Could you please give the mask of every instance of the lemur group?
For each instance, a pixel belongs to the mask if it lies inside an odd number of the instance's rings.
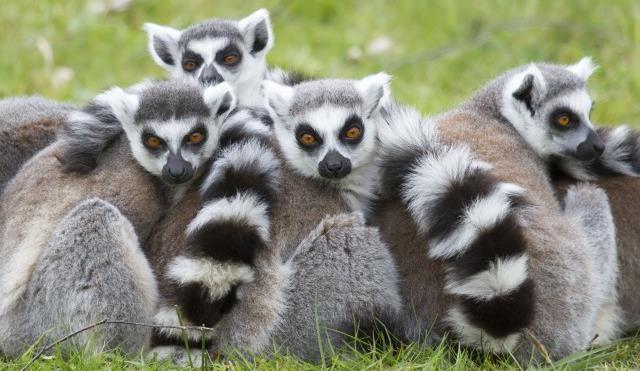
[[[268,66],[265,59],[275,42],[268,11],[261,9],[240,20],[212,19],[182,30],[146,23],[150,55],[169,75],[165,81],[146,80],[127,88],[110,88],[82,108],[37,97],[4,99],[0,109],[0,354],[15,358],[35,344],[48,344],[92,323],[107,321],[60,344],[64,352],[79,348],[97,351],[114,348],[179,362],[208,354],[222,357],[236,351],[248,355],[269,355],[275,350],[314,362],[355,337],[386,331],[400,347],[406,342],[429,346],[443,341],[490,353],[509,353],[521,360],[542,360],[541,343],[553,360],[613,340],[640,325],[640,237],[638,233],[640,196],[640,150],[637,133],[626,127],[602,128],[589,121],[593,105],[586,82],[596,68],[589,57],[571,65],[531,63],[508,71],[486,84],[457,108],[428,117],[392,98],[389,74],[379,73],[357,79],[318,79]]]

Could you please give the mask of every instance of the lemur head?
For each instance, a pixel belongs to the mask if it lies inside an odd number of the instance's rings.
[[[582,160],[592,160],[604,152],[604,143],[595,131],[590,119],[593,102],[587,90],[586,81],[596,68],[590,58],[584,58],[575,64],[567,66],[537,63],[515,70],[507,74],[507,79],[502,92],[500,109],[502,114],[520,133],[539,155],[546,159],[554,156],[573,157]]]
[[[388,98],[390,76],[383,73],[379,73],[359,80],[320,80],[304,82],[292,87],[281,85],[271,81],[263,82],[267,105],[273,116],[275,133],[283,153],[290,165],[304,176],[348,183],[349,176],[371,162],[376,149],[377,135],[377,126],[380,108]]]
[[[274,40],[268,10],[261,9],[238,21],[214,19],[192,26],[184,30],[179,30],[169,27],[148,23],[143,26],[148,34],[148,43],[150,52],[155,62],[169,72],[173,78],[182,79],[202,85],[214,85],[224,81],[228,82],[236,88],[252,83],[259,84],[266,70],[266,55],[272,47]]]
[[[204,89],[179,82],[161,82],[150,85],[138,94],[128,93],[119,88],[113,88],[95,99],[110,106],[116,118],[120,121],[127,136],[133,155],[143,168],[155,176],[161,177],[164,182],[174,185],[184,183],[201,173],[217,147],[221,124],[236,104],[236,100],[229,85],[225,83]]]

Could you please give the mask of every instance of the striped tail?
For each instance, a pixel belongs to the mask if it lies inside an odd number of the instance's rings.
[[[184,323],[199,326],[214,327],[237,301],[237,293],[240,286],[253,280],[254,270],[254,258],[257,252],[267,247],[270,235],[270,217],[271,203],[278,186],[279,172],[279,162],[269,144],[270,130],[263,121],[255,116],[255,111],[239,110],[225,121],[220,140],[221,146],[201,189],[202,207],[187,228],[187,245],[183,253],[170,261],[164,274],[169,283],[172,298],[179,308]],[[174,330],[159,329],[153,339],[154,345],[183,345],[182,335]],[[165,307],[160,310],[156,318],[157,324],[174,325],[178,319],[174,309]],[[202,332],[196,330],[189,333],[189,340],[197,343],[203,336]],[[209,340],[214,333],[206,333],[205,337]]]
[[[466,147],[444,145],[439,141],[434,123],[423,119],[411,109],[391,106],[383,113],[388,124],[380,136],[383,143],[381,162],[383,173],[384,193],[401,199],[415,222],[420,233],[428,238],[428,254],[431,258],[443,261],[446,268],[444,291],[456,297],[456,303],[448,312],[447,321],[459,340],[465,344],[493,351],[510,351],[517,344],[522,330],[531,324],[534,313],[534,285],[527,272],[527,245],[517,211],[523,204],[523,189],[513,184],[499,182],[490,173],[490,165],[474,159]]]
[[[640,133],[629,128],[625,125],[611,128],[602,127],[595,129],[605,144],[605,149],[602,155],[594,160],[590,161],[583,161],[573,158],[559,157],[552,159],[552,163],[562,172],[578,180],[590,181],[595,180],[603,176],[621,175],[637,177],[640,176]]]
[[[57,157],[65,171],[83,174],[91,172],[97,165],[97,160],[100,154],[117,138],[124,132],[120,122],[113,113],[109,105],[102,102],[102,95],[99,95],[81,109],[70,112],[59,138],[65,143],[61,152]],[[127,92],[137,92],[142,90],[152,82],[148,80],[142,82],[127,88]]]

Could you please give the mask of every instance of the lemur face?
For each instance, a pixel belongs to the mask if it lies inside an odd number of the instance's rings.
[[[590,119],[593,103],[586,86],[586,81],[596,68],[590,58],[583,58],[579,63],[569,66],[564,66],[545,64],[533,64],[512,76],[506,84],[503,92],[501,112],[513,125],[534,149],[544,158],[555,156],[576,158],[580,160],[593,160],[604,152],[604,143],[595,131]]]
[[[174,185],[188,182],[201,173],[218,145],[219,130],[223,120],[236,104],[230,85],[224,83],[204,89],[176,82],[161,82],[149,86],[136,95],[124,92],[121,88],[113,88],[95,99],[110,105],[114,114],[122,124],[130,144],[133,155],[143,168],[152,174],[159,177],[167,184]]]
[[[182,31],[169,27],[146,23],[145,28],[148,34],[150,53],[157,64],[169,71],[174,78],[205,86],[215,85],[224,81],[230,83],[236,89],[247,83],[261,81],[266,68],[266,55],[273,45],[273,38],[269,15],[264,8],[239,21],[219,20],[215,19],[198,24]]]
[[[321,178],[340,183],[349,182],[349,177],[361,168],[373,161],[376,148],[379,108],[388,95],[388,86],[389,76],[381,73],[357,81],[343,80],[322,80],[306,82],[290,88],[270,81],[263,82],[268,108],[274,116],[276,137],[289,164],[302,175],[313,178]]]

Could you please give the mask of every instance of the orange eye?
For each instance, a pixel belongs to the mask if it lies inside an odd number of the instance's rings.
[[[158,149],[162,146],[163,142],[161,139],[155,136],[148,136],[144,141],[144,143],[148,148],[153,149]]]
[[[350,139],[358,139],[361,135],[362,131],[360,128],[356,127],[352,127],[345,132],[345,136]]]
[[[570,118],[566,115],[560,115],[556,120],[557,124],[561,126],[568,126],[571,122]]]
[[[236,64],[239,60],[239,56],[236,54],[228,54],[224,56],[223,60],[224,64],[231,65]]]
[[[305,133],[298,138],[303,145],[308,146],[315,144],[316,142],[317,141],[315,136],[311,134]]]
[[[204,141],[205,137],[204,134],[203,134],[199,132],[194,132],[190,134],[188,139],[189,143],[194,144],[198,144]]]
[[[193,71],[198,68],[198,64],[196,61],[192,60],[184,60],[182,64],[184,70],[189,71]]]

